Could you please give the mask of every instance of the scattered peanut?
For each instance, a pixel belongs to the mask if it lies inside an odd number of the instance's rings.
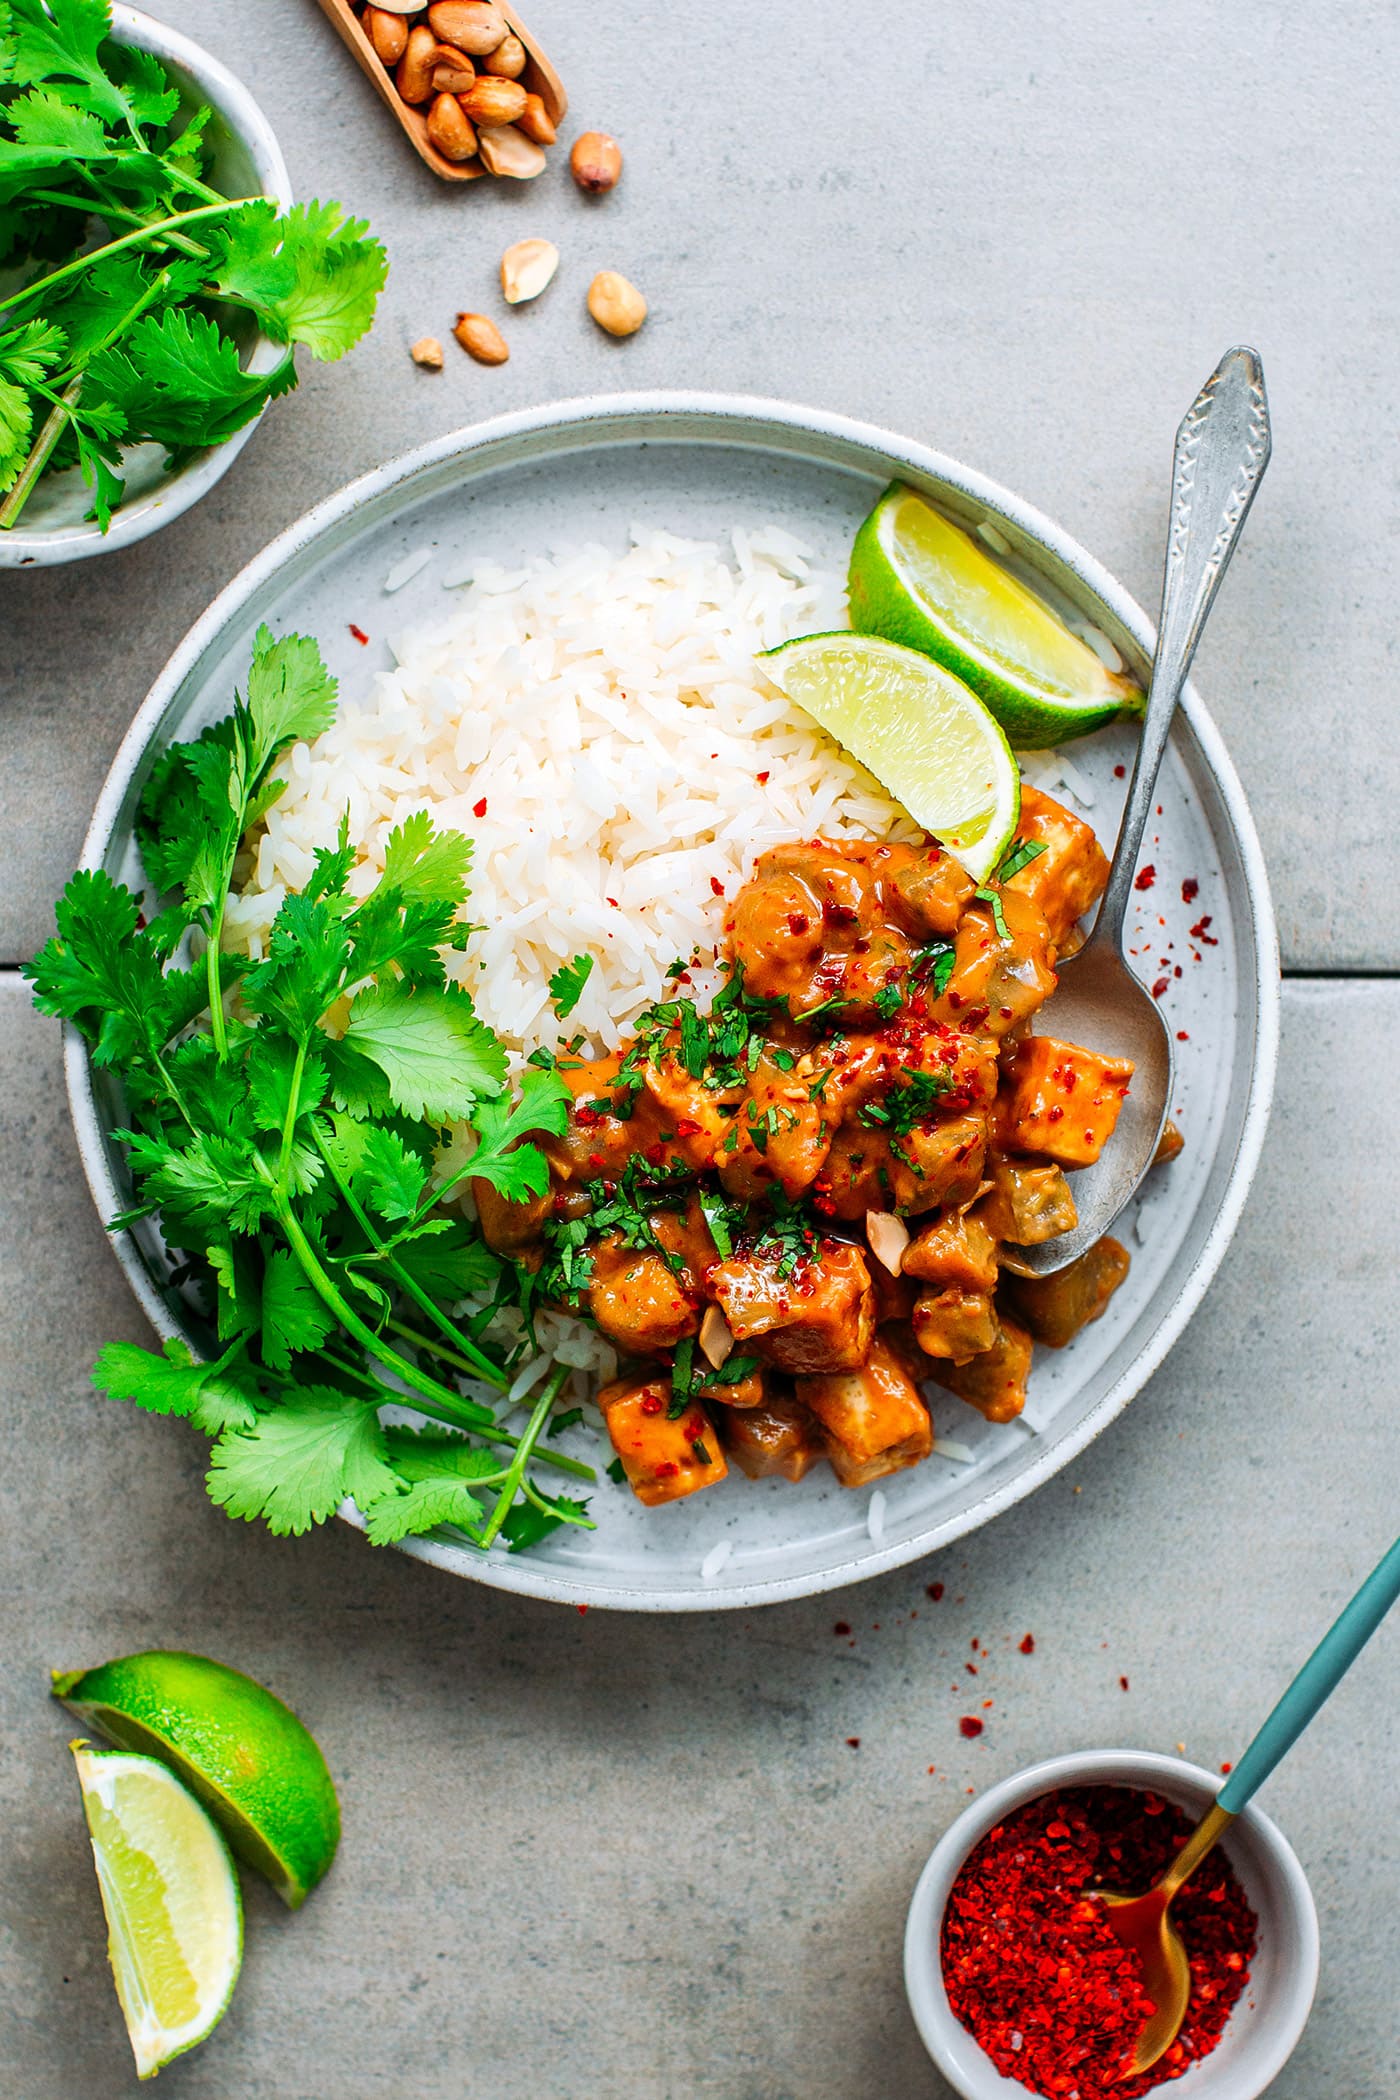
[[[470,59],[449,45],[438,44],[431,72],[431,84],[435,92],[456,95],[463,94],[472,87],[476,78],[475,69]]]
[[[440,341],[434,337],[425,336],[413,344],[410,350],[411,359],[417,365],[428,370],[442,370],[444,362],[444,353]]]
[[[626,337],[632,335],[642,326],[648,311],[646,301],[637,289],[620,273],[608,269],[597,273],[591,283],[587,297],[588,311],[597,324],[613,337]]]
[[[501,258],[500,273],[504,299],[514,305],[533,300],[547,287],[556,272],[560,258],[557,246],[544,238],[529,238],[516,243],[507,249]]]
[[[361,19],[379,60],[387,68],[394,67],[402,56],[408,40],[409,28],[401,14],[375,6],[367,6]]]
[[[464,350],[479,363],[493,366],[505,363],[509,357],[509,349],[495,322],[485,315],[464,312],[458,315],[453,331],[454,336]]]
[[[892,1276],[901,1274],[904,1254],[910,1242],[910,1231],[904,1220],[892,1212],[867,1211],[865,1220],[868,1245],[873,1255]]]
[[[528,179],[536,176],[544,170],[546,164],[544,152],[513,125],[497,126],[479,130],[479,152],[483,164],[491,174],[519,179]]]
[[[527,98],[526,90],[515,80],[483,75],[462,95],[462,108],[475,123],[495,127],[512,125],[524,111]]]
[[[516,80],[524,71],[527,61],[527,56],[524,45],[514,33],[508,33],[500,45],[486,59],[485,70],[494,75]]]
[[[427,120],[427,134],[434,147],[449,161],[460,163],[471,159],[477,152],[477,135],[464,110],[463,102],[450,93],[440,93],[433,101]]]
[[[699,1340],[701,1351],[715,1370],[722,1367],[734,1349],[735,1339],[720,1308],[713,1304],[707,1307],[700,1327]]]
[[[622,154],[617,142],[608,135],[598,132],[586,132],[575,141],[570,157],[570,167],[574,180],[581,189],[590,194],[600,194],[610,190],[616,185],[622,170]]]
[[[431,72],[438,46],[437,39],[432,29],[425,24],[416,24],[409,32],[405,49],[396,69],[395,82],[400,97],[411,106],[427,102],[432,92]]]
[[[529,139],[542,146],[556,143],[557,130],[539,95],[532,92],[527,94],[525,108],[517,122],[520,129]]]
[[[472,56],[489,54],[499,47],[509,32],[509,24],[489,0],[434,0],[428,10],[428,20],[436,36]]]

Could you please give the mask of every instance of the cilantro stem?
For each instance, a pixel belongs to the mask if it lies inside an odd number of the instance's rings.
[[[458,1421],[482,1429],[495,1428],[495,1419],[490,1411],[458,1395],[407,1361],[360,1319],[321,1264],[283,1189],[273,1186],[271,1200],[281,1228],[314,1290],[341,1324],[369,1356],[391,1370],[415,1392],[441,1406],[454,1408]]]
[[[413,1405],[422,1413],[450,1427],[467,1428],[483,1442],[501,1444],[514,1448],[522,1441],[515,1434],[500,1427],[482,1428],[473,1423],[464,1423],[460,1416],[424,1399],[409,1402],[406,1397],[364,1371],[346,1362],[327,1347],[320,1352],[340,1375],[350,1377],[381,1397],[381,1404]],[[594,1484],[597,1477],[594,1467],[555,1451],[541,1448],[535,1452],[535,1462]]]
[[[228,1053],[227,1025],[223,1007],[223,994],[220,973],[220,949],[223,921],[227,898],[227,881],[222,881],[219,886],[217,904],[212,906],[207,938],[205,965],[211,1032],[218,1058],[221,1062]]]
[[[47,417],[20,473],[0,508],[0,529],[8,528],[16,521],[48,461],[77,402],[81,387],[81,378],[75,378]]]
[[[481,1534],[479,1542],[483,1550],[489,1548],[499,1532],[513,1503],[526,1467],[551,1412],[554,1402],[570,1374],[570,1366],[558,1365],[543,1387],[498,1494],[491,1516]]]
[[[405,1323],[390,1317],[385,1320],[386,1328],[418,1347],[450,1363],[465,1375],[474,1377],[481,1375],[474,1364],[463,1354],[439,1340],[422,1334]],[[507,1389],[510,1381],[502,1370],[491,1380],[503,1390]]]
[[[315,1144],[351,1214],[381,1257],[401,1290],[417,1304],[452,1345],[451,1352],[437,1346],[436,1353],[455,1363],[457,1367],[505,1391],[511,1382],[501,1368],[463,1336],[391,1252],[346,1180],[313,1119],[312,1132]],[[387,1324],[420,1346],[434,1348],[433,1343],[391,1320]]]
[[[94,250],[88,251],[0,301],[0,313],[12,306],[26,302],[55,285],[101,261],[194,222],[206,220],[245,203],[261,201],[253,198],[226,198],[215,204],[201,206],[140,227]]]

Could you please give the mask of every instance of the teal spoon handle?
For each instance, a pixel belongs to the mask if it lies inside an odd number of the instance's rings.
[[[1317,1713],[1400,1595],[1400,1540],[1396,1541],[1336,1620],[1274,1708],[1217,1795],[1218,1806],[1230,1814],[1239,1814]]]

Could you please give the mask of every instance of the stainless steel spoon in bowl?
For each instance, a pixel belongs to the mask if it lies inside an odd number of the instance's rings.
[[[1042,1275],[1054,1274],[1079,1257],[1107,1231],[1137,1190],[1153,1160],[1166,1120],[1173,1084],[1173,1044],[1161,1011],[1124,956],[1124,929],[1139,853],[1173,716],[1209,611],[1271,453],[1270,427],[1261,361],[1254,350],[1242,347],[1228,351],[1185,416],[1176,440],[1169,534],[1157,644],[1138,751],[1110,874],[1095,924],[1083,949],[1061,966],[1059,986],[1039,1017],[1038,1032],[1134,1060],[1135,1072],[1113,1137],[1097,1163],[1075,1173],[1072,1184],[1079,1219],[1072,1231],[1019,1251],[1028,1267]]]

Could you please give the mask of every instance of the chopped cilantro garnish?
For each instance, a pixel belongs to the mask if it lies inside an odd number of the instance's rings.
[[[988,886],[984,886],[977,889],[974,894],[977,900],[987,903],[991,909],[994,922],[999,938],[1005,942],[1009,937],[999,890]]]
[[[548,989],[558,1017],[561,1021],[573,1013],[594,968],[593,955],[579,954],[558,968],[548,979]]]
[[[1013,843],[993,873],[992,881],[998,885],[1007,883],[1026,866],[1048,849],[1043,841],[1024,839]]]
[[[624,1483],[626,1478],[625,1469],[620,1457],[615,1457],[605,1468],[608,1477],[616,1483],[620,1485]]]

